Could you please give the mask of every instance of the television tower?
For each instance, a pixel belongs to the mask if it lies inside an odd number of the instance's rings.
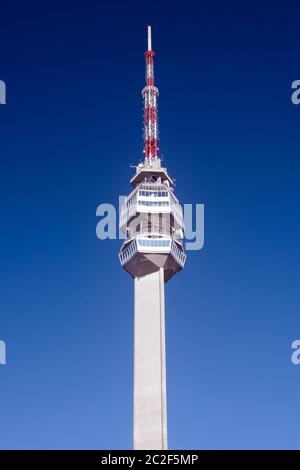
[[[159,93],[154,80],[154,52],[152,48],[151,27],[148,25],[148,48],[145,53],[146,71],[146,84],[142,91],[144,103],[144,161],[136,166],[136,172],[130,181],[133,190],[124,201],[120,214],[120,227],[126,237],[118,255],[122,266],[134,279],[134,449],[152,450],[163,450],[167,448],[166,364],[165,345],[165,315],[164,284],[184,267],[186,257],[183,244],[184,228],[182,208],[174,194],[174,183],[161,163],[158,153],[158,136],[157,101]]]

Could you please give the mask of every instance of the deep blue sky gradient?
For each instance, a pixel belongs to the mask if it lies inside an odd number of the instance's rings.
[[[299,5],[289,3],[249,2],[201,2],[192,1],[112,2],[55,0],[51,2],[2,2],[0,16],[0,78],[7,83],[7,105],[0,107],[0,160],[1,254],[0,339],[7,341],[7,366],[0,366],[0,449],[68,448],[73,449],[126,449],[132,447],[133,316],[133,282],[120,267],[117,254],[121,241],[99,241],[96,237],[96,208],[101,202],[117,203],[119,194],[129,193],[130,165],[142,159],[142,102],[140,93],[144,83],[144,56],[147,23],[153,26],[153,44],[157,54],[156,75],[160,94],[159,105],[160,145],[165,164],[177,182],[176,193],[183,203],[205,203],[205,246],[202,251],[189,252],[185,270],[166,286],[169,447],[174,449],[299,448],[299,411],[300,367],[291,365],[291,342],[300,337],[299,262],[300,257],[299,182],[300,106],[291,105],[291,81],[300,79],[299,56]]]

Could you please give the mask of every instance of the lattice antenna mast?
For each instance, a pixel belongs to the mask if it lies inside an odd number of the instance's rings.
[[[144,100],[144,145],[145,161],[151,163],[151,159],[158,159],[158,133],[157,110],[157,99],[159,94],[158,89],[154,84],[154,52],[152,49],[152,45],[151,26],[148,26],[148,48],[145,53],[146,73],[146,85],[143,90],[142,93]]]

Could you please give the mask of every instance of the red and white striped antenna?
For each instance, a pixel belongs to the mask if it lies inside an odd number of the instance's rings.
[[[154,84],[154,52],[152,49],[152,45],[151,26],[148,26],[148,48],[145,53],[146,71],[146,85],[143,90],[142,93],[144,100],[144,146],[145,160],[149,162],[153,159],[158,159],[158,133],[157,110],[157,99],[159,94],[158,89]]]

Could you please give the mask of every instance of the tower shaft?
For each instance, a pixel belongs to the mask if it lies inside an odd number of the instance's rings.
[[[165,347],[165,316],[164,293],[164,273],[162,268],[155,272],[134,280],[134,295],[135,299],[134,306],[134,449],[141,449],[145,450],[154,449],[167,449],[167,421],[166,398],[166,370]]]

